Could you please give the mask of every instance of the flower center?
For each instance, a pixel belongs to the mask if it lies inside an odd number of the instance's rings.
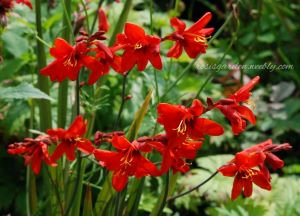
[[[131,150],[128,150],[126,154],[122,157],[120,161],[122,162],[121,165],[121,166],[125,166],[123,167],[125,168],[131,165],[131,163],[133,160],[133,155],[132,157],[133,150],[129,149]]]
[[[66,66],[72,67],[76,67],[77,63],[77,59],[75,58],[74,54],[72,54],[69,56],[68,57],[64,62],[63,65]]]
[[[194,41],[198,43],[202,43],[206,44],[207,43],[207,39],[203,36],[198,35],[198,37],[197,35],[194,39]]]
[[[135,50],[140,49],[144,46],[142,44],[138,42],[138,43],[135,44],[134,48]]]
[[[181,120],[177,128],[173,129],[173,130],[177,131],[178,134],[185,134],[186,130],[187,130],[187,126],[185,122],[185,120]]]
[[[254,170],[250,169],[246,169],[242,171],[241,172],[243,180],[244,179],[248,179],[253,178],[251,177],[257,174]]]

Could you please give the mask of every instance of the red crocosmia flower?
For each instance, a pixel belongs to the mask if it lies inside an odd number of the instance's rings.
[[[244,151],[237,153],[235,157],[232,161],[225,165],[219,168],[218,171],[222,173],[225,176],[231,176],[229,177],[235,176],[231,195],[231,199],[234,200],[240,195],[242,191],[247,198],[252,195],[253,188],[252,183],[254,183],[258,186],[262,188],[267,190],[271,190],[271,186],[269,181],[268,176],[266,176],[264,172],[256,168],[261,164],[265,162],[266,156],[263,152],[256,152],[250,153]]]
[[[226,117],[230,122],[232,127],[232,130],[235,135],[237,135],[245,130],[246,126],[246,121],[247,119],[250,123],[255,124],[256,122],[256,118],[252,111],[247,106],[241,105],[242,102],[249,103],[249,98],[251,95],[251,90],[254,86],[259,81],[260,77],[256,75],[256,77],[228,98],[219,101],[213,106],[219,109]]]
[[[19,3],[23,4],[27,6],[31,9],[32,9],[32,5],[30,1],[31,0],[16,0],[16,3]]]
[[[148,137],[142,137],[138,139],[138,141],[147,145],[155,149],[161,154],[163,158],[160,170],[161,174],[169,170],[170,166],[173,170],[173,173],[180,172],[185,173],[190,169],[189,165],[191,165],[185,161],[188,159],[191,160],[195,158],[197,151],[202,147],[203,139],[199,139],[198,141],[192,140],[188,140],[182,143],[177,143],[176,145],[172,145],[168,139],[167,135],[163,134],[160,134],[150,138]]]
[[[158,171],[155,165],[143,156],[140,152],[147,152],[151,151],[151,147],[140,143],[134,140],[131,144],[125,137],[115,135],[112,139],[112,145],[116,148],[117,152],[114,152],[105,150],[97,149],[94,151],[94,155],[97,160],[100,161],[100,165],[105,166],[108,170],[113,171],[112,185],[116,191],[122,191],[125,187],[127,183],[129,176],[134,176],[138,178],[145,176],[152,175],[158,175]]]
[[[107,32],[109,29],[109,25],[106,14],[105,13],[103,9],[101,8],[99,8],[98,13],[98,30],[101,31]]]
[[[49,136],[41,135],[34,139],[30,138],[25,138],[24,141],[25,142],[15,143],[8,146],[8,153],[11,154],[21,155],[24,157],[25,161],[25,165],[30,165],[32,169],[35,174],[39,174],[41,169],[42,161],[44,161],[47,165],[52,166],[56,166],[57,164],[53,162],[53,161],[50,157],[48,151],[48,147],[51,143],[51,140]]]
[[[224,131],[221,125],[211,120],[199,117],[204,113],[204,108],[202,104],[199,100],[195,99],[192,104],[190,108],[180,105],[173,105],[165,103],[160,103],[157,108],[158,114],[158,123],[163,125],[169,140],[170,140],[173,146],[177,143],[182,143],[189,139],[197,140],[205,135],[216,136],[222,135]]]
[[[66,155],[68,160],[72,161],[76,159],[75,150],[76,148],[86,154],[91,154],[94,150],[94,148],[91,142],[87,139],[83,138],[84,135],[86,131],[86,123],[83,118],[83,117],[79,115],[76,118],[69,128],[69,129],[65,130],[61,128],[47,130],[47,134],[56,139],[60,142],[59,143],[54,152],[51,158],[55,161],[59,159],[65,152]]]
[[[57,38],[54,43],[54,47],[50,48],[50,54],[57,59],[41,70],[40,73],[43,75],[50,76],[51,81],[56,81],[61,82],[65,79],[68,78],[73,81],[77,79],[78,75],[80,69],[84,66],[88,68],[93,72],[99,70],[100,67],[101,69],[101,65],[94,57],[86,55],[89,51],[87,42],[83,41],[79,42],[73,47],[69,44],[62,38]]]
[[[165,37],[164,40],[170,40],[175,41],[175,43],[168,52],[166,56],[177,58],[182,54],[183,48],[186,52],[190,58],[195,58],[201,53],[205,53],[207,46],[207,36],[210,36],[214,30],[214,28],[204,28],[212,18],[212,13],[208,12],[202,16],[199,20],[186,30],[186,26],[185,23],[177,18],[172,18],[169,23],[175,28],[175,32]]]
[[[122,74],[121,71],[121,57],[114,54],[116,50],[116,48],[115,47],[111,48],[107,48],[105,45],[98,41],[94,43],[97,45],[96,54],[96,58],[102,66],[97,70],[92,71],[92,72],[89,77],[88,84],[91,85],[93,84],[102,76],[109,73],[110,66],[111,67],[117,72]],[[102,48],[106,47],[105,48],[105,49]]]
[[[253,146],[244,150],[244,152],[251,154],[251,153],[262,152],[265,154],[266,158],[265,162],[271,166],[273,170],[276,170],[282,168],[284,165],[284,161],[277,157],[274,153],[280,151],[285,150],[289,150],[293,147],[291,145],[287,143],[281,144],[273,144],[271,139],[269,139],[259,144]],[[270,176],[269,171],[266,167],[264,163],[259,165],[261,169],[270,180]]]
[[[144,30],[140,27],[134,24],[130,23],[125,23],[125,29],[124,34],[117,34],[117,41],[115,46],[121,46],[124,50],[122,57],[122,61],[121,65],[122,71],[128,71],[134,67],[134,65],[137,65],[139,71],[143,71],[146,67],[149,60],[153,66],[157,69],[162,69],[162,61],[160,55],[160,38],[156,37],[157,36],[146,35]]]

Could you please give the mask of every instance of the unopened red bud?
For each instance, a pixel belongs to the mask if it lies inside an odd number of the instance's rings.
[[[79,87],[82,88],[85,84],[86,86],[86,82],[82,81],[81,83],[80,81]]]
[[[86,31],[82,30],[81,31],[80,29],[79,34],[83,36],[88,36],[88,33]]]
[[[125,99],[126,101],[132,99],[132,95],[128,95],[124,97],[124,101]]]
[[[235,103],[235,100],[231,99],[222,99],[218,101],[219,104],[224,105],[230,105]]]

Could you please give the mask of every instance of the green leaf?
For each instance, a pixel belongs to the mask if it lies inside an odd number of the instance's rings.
[[[27,63],[27,62],[21,59],[9,59],[11,60],[6,60],[2,63],[4,64],[0,64],[0,72],[1,70],[0,77],[0,81],[10,78],[12,75],[19,71],[22,66]]]
[[[128,132],[127,136],[128,140],[133,141],[136,137],[141,126],[143,120],[147,112],[150,102],[152,94],[152,90],[150,90],[144,101],[143,105],[140,108],[136,113],[133,121]]]
[[[88,216],[93,216],[92,203],[92,194],[91,187],[89,186],[87,186],[86,191],[84,202],[83,214],[81,215]]]
[[[257,37],[257,40],[264,43],[273,43],[275,40],[276,39],[274,34],[270,32],[271,33],[268,33],[261,35]]]
[[[53,101],[53,99],[48,95],[38,89],[34,87],[30,84],[26,83],[23,83],[17,86],[4,88],[2,88],[0,90],[0,99],[32,99],[30,98],[39,99],[44,99]]]
[[[18,35],[14,33],[9,31],[5,31],[2,36],[2,39],[4,44],[4,48],[8,50],[12,55],[18,58],[22,56],[22,54],[26,52],[27,51],[29,47],[28,42],[25,38]]]

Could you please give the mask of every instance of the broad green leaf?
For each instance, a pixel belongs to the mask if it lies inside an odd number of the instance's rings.
[[[0,72],[1,70],[0,77],[0,81],[10,78],[12,75],[19,71],[21,67],[27,62],[21,59],[15,58],[17,59],[12,59],[6,60],[2,63],[4,64],[0,64]]]
[[[38,89],[34,87],[30,84],[26,83],[23,83],[17,86],[4,88],[2,88],[0,90],[0,99],[28,99],[32,98],[37,99],[44,99],[53,101],[53,99],[48,95]]]
[[[29,47],[28,42],[25,38],[18,35],[14,33],[9,31],[5,31],[2,36],[2,39],[4,44],[4,48],[8,50],[12,55],[18,58],[22,56],[22,54],[26,52],[27,51]]]

